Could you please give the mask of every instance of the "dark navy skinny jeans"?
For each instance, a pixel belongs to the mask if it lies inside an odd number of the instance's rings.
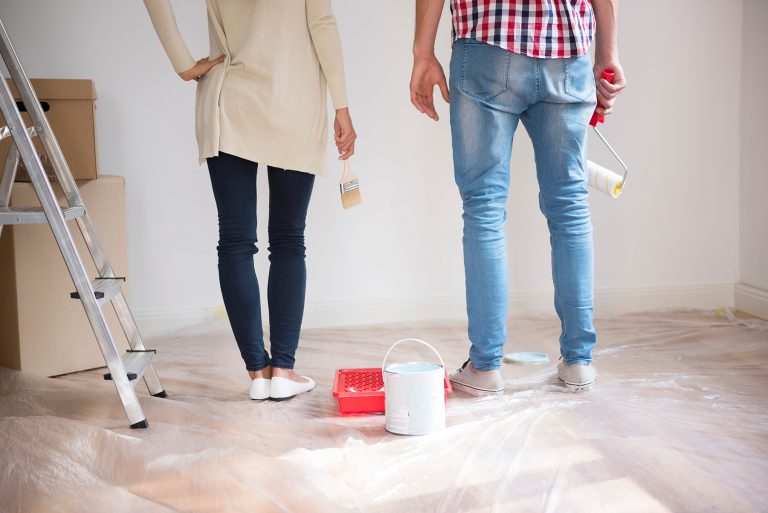
[[[207,162],[218,212],[219,229],[218,256],[219,281],[228,317],[242,357],[248,371],[257,371],[269,366],[290,369],[294,367],[305,302],[306,276],[304,233],[308,206],[314,182],[315,175],[268,166],[269,200],[269,216],[268,227],[270,268],[267,289],[271,348],[271,358],[264,345],[259,286],[254,267],[254,255],[258,250],[256,246],[256,192],[257,163],[224,152],[216,157],[208,158]]]

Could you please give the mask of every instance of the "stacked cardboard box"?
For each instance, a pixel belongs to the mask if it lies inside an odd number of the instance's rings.
[[[98,159],[96,147],[95,120],[95,106],[96,94],[94,83],[90,80],[48,79],[32,79],[32,84],[45,112],[52,129],[56,136],[75,179],[98,179]],[[16,88],[11,81],[9,83],[26,123],[30,127],[30,120]],[[10,138],[0,141],[0,162],[4,162],[8,151],[13,143]],[[34,138],[33,141],[44,164],[48,161],[39,138]],[[17,181],[30,181],[22,164],[22,170],[17,175]],[[5,126],[5,120],[0,113],[0,126]]]
[[[104,361],[81,303],[69,297],[74,287],[49,225],[6,225],[0,238],[0,365],[43,376],[58,375],[103,366]],[[123,177],[98,175],[94,120],[94,101],[96,97],[93,83],[88,80],[33,80],[33,86],[46,111],[47,116],[79,187],[83,200],[117,275],[127,276],[127,261],[125,203],[125,185]],[[39,206],[35,190],[21,173],[13,187],[11,206]],[[83,261],[90,275],[95,277],[97,273],[75,220],[68,223]],[[120,344],[127,348],[127,343],[111,307],[106,307],[110,328]],[[0,162],[3,162],[12,141],[6,139],[0,143]],[[63,195],[57,183],[52,185],[63,206]],[[45,156],[37,138],[35,143],[41,155]]]

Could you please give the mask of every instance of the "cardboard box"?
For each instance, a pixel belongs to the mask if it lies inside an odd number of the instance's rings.
[[[0,241],[0,365],[42,376],[51,376],[104,366],[105,362],[81,302],[69,297],[75,288],[49,226],[45,224],[33,225],[9,225],[4,227]],[[127,276],[127,254],[124,186],[124,177],[104,176],[96,180],[78,182],[81,195],[117,276]],[[31,206],[40,205],[31,183],[15,183],[13,189],[11,206]],[[90,277],[95,277],[97,273],[76,221],[67,222]],[[105,308],[110,328],[118,343],[121,354],[129,346],[110,303]],[[63,198],[59,185],[53,184],[59,199]]]
[[[93,81],[89,80],[55,79],[31,79],[32,85],[45,110],[49,122],[75,179],[96,179],[98,175],[98,163],[95,134],[95,107],[96,93]],[[4,162],[11,144],[13,144],[11,137],[0,142],[0,166]],[[45,155],[41,141],[36,136],[33,140],[39,154]],[[22,168],[17,176],[17,181],[29,181],[26,170]],[[20,102],[20,96],[12,81],[8,81],[16,100]],[[22,115],[27,126],[31,125],[28,114],[23,111]],[[7,124],[0,113],[0,126]]]

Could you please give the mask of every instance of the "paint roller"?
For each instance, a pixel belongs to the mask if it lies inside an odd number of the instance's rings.
[[[599,114],[595,110],[589,123],[597,135],[609,150],[622,167],[624,171],[622,175],[616,173],[591,161],[587,161],[588,179],[588,185],[599,191],[607,194],[614,198],[618,198],[625,186],[628,172],[628,168],[624,162],[597,128],[598,123],[604,123],[605,117]],[[614,76],[614,71],[604,70],[601,77],[612,83]]]

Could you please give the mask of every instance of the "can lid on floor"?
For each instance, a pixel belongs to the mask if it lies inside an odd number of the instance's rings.
[[[512,364],[535,364],[546,363],[550,360],[546,353],[536,352],[519,352],[517,353],[513,353],[505,354],[503,358],[504,362]]]

